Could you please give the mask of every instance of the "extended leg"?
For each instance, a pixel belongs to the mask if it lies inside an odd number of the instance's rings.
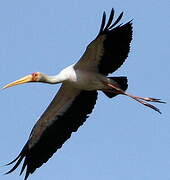
[[[149,97],[141,97],[132,95],[127,93],[121,89],[117,87],[112,84],[107,84],[107,86],[117,91],[116,92],[118,94],[120,94],[125,95],[132,98],[133,99],[144,105],[153,109],[161,114],[160,110],[154,106],[146,102],[143,101],[146,101],[153,102],[162,103],[166,103],[162,101],[160,101],[160,99],[153,98]],[[109,91],[111,91],[110,89]],[[115,91],[113,92],[115,93]]]

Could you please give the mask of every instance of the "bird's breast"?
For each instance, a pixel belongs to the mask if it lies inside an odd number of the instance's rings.
[[[73,72],[72,72],[69,77],[69,83],[73,84],[71,85],[73,86],[80,89],[85,90],[99,90],[104,88],[104,85],[101,80],[102,78],[99,74],[91,72],[77,70]]]

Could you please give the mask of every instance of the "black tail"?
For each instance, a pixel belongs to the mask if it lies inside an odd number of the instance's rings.
[[[120,77],[107,77],[117,82],[121,90],[122,89],[124,91],[126,91],[128,87],[128,82],[127,77],[122,76]],[[103,92],[107,97],[112,98],[116,96],[117,94],[113,92],[107,92],[103,91]]]

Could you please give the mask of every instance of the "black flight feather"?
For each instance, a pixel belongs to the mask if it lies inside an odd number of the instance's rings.
[[[103,43],[103,49],[100,50],[103,51],[103,52],[100,58],[98,66],[99,72],[100,73],[106,75],[110,73],[112,73],[120,67],[123,63],[127,57],[130,49],[130,45],[132,38],[132,21],[130,21],[125,24],[121,24],[117,25],[119,23],[123,16],[123,12],[119,15],[117,19],[112,23],[114,16],[114,9],[112,8],[107,24],[106,23],[106,14],[104,11],[101,25],[100,30],[95,40],[94,41],[101,36],[105,37],[103,38],[104,40],[100,42]]]
[[[34,142],[34,145],[30,147],[30,143],[32,144],[29,139],[21,152],[17,158],[7,165],[13,164],[12,163],[16,162],[16,163],[12,169],[5,174],[8,174],[14,171],[19,165],[24,158],[24,161],[20,174],[22,174],[25,168],[26,170],[25,179],[23,180],[27,180],[28,176],[31,174],[44,163],[60,148],[61,148],[65,141],[71,136],[72,132],[76,132],[79,127],[83,124],[88,116],[92,111],[96,102],[97,98],[97,91],[81,91],[81,92],[74,100],[63,115],[54,117],[55,121],[48,127],[45,130],[40,138],[37,142]],[[33,133],[34,129],[34,127],[32,131]],[[31,139],[32,141],[35,139]]]

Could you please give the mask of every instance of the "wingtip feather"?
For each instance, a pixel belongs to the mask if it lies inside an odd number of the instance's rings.
[[[111,29],[120,21],[123,16],[123,12],[121,12],[121,13],[117,19],[117,20],[108,28]]]
[[[18,159],[18,160],[11,170],[10,170],[4,174],[9,174],[15,170],[19,165],[23,159],[24,157],[24,155],[19,156],[17,159],[16,159],[9,163],[9,165],[13,163]]]
[[[108,31],[107,30],[111,24],[114,17],[114,9],[112,7],[111,11],[108,22],[105,28],[104,27],[104,31]]]
[[[102,33],[101,32],[103,31],[105,25],[106,19],[106,12],[104,11],[103,13],[101,26],[99,31],[98,35]]]
[[[112,25],[112,23],[114,16],[115,13],[114,8],[112,8],[110,14],[107,24],[106,23],[106,13],[105,11],[103,12],[102,21],[99,32],[97,36],[97,37],[103,33],[108,31],[112,29],[115,25],[117,25],[119,21],[120,21],[123,16],[123,12],[121,12],[121,13],[114,23]],[[106,26],[104,25],[106,24]]]

